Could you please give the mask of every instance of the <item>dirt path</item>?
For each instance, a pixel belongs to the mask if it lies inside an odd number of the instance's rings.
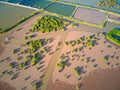
[[[46,90],[47,86],[48,83],[51,77],[55,66],[57,62],[59,56],[63,47],[63,44],[59,46],[59,45],[56,47],[61,49],[57,51],[56,52],[53,56],[47,70],[46,69],[45,77],[43,79],[43,87],[42,85],[41,90]],[[60,42],[64,42],[66,38],[69,31],[67,32],[61,33],[62,36],[61,37]],[[60,34],[60,33],[59,32],[59,34]]]

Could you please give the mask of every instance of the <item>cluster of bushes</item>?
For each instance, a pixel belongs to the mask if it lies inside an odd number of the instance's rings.
[[[12,52],[13,54],[17,53],[17,50],[15,48]]]
[[[46,47],[45,49],[38,52],[35,52],[39,50],[38,49],[42,47],[48,43],[50,43],[52,39],[39,39],[37,40],[28,41],[23,45],[25,46],[29,46],[29,48],[21,52],[20,54],[25,54],[29,53],[29,55],[25,57],[27,59],[25,61],[20,64],[21,69],[22,68],[26,68],[26,66],[28,66],[30,64],[33,66],[37,64],[40,60],[43,60],[41,59],[45,56],[43,55],[46,50]],[[47,50],[49,49],[48,47]]]
[[[68,45],[74,46],[81,43],[82,44],[85,46],[95,46],[97,43],[97,38],[95,36],[84,37],[84,36],[77,39],[78,40],[67,41],[63,44]]]
[[[66,68],[64,67],[67,66],[67,60],[64,60],[57,64],[57,66],[58,66],[62,69]]]
[[[40,81],[36,82],[34,85],[33,83],[34,90],[39,90],[43,83],[42,81]]]
[[[19,51],[20,53],[20,48],[16,48],[18,49],[15,49],[11,52],[14,54],[18,53]]]
[[[11,62],[10,64],[9,62],[9,67],[12,68],[16,68],[18,65],[18,63],[16,62]]]
[[[38,50],[38,49],[44,45],[43,43],[44,43],[42,39],[38,39],[40,40],[37,40],[26,42],[26,45],[30,46],[30,50],[34,52]]]
[[[14,25],[9,27],[5,29],[0,30],[0,33],[3,33],[9,31],[14,28],[18,25],[22,23],[27,20],[33,16],[37,15],[39,12],[35,12],[30,15],[23,18],[23,19],[19,21],[15,24]]]
[[[42,60],[43,56],[43,55],[39,53],[34,53],[36,54],[30,55],[27,56],[25,61],[21,63],[20,62],[20,67],[23,68],[24,68],[29,65],[31,64],[33,66],[37,64],[38,62]]]
[[[98,4],[98,6],[103,7],[112,8],[110,7],[116,6],[117,8],[118,4],[118,0],[99,0],[97,4]]]
[[[25,40],[33,38],[37,35],[35,34],[29,36],[25,36]]]
[[[79,67],[79,66],[75,68],[74,71],[76,75],[81,75],[83,72],[83,67]]]
[[[44,56],[38,53],[37,53],[33,55],[32,60],[32,66],[36,65],[38,62],[42,60],[43,57]]]
[[[107,34],[107,38],[111,41],[117,44],[118,45],[120,45],[120,29],[118,28],[114,28],[108,33]]]
[[[64,25],[62,20],[48,16],[43,16],[41,19],[37,20],[36,24],[33,26],[31,31],[34,31],[32,32],[37,31],[41,31],[42,33],[47,32],[55,31],[60,30],[64,30]]]

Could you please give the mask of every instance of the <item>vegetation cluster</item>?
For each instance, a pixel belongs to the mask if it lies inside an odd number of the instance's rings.
[[[107,38],[111,41],[117,44],[118,45],[120,45],[120,29],[118,28],[114,28],[108,33],[107,34]]]
[[[57,64],[57,66],[58,66],[62,69],[64,69],[66,65],[67,67],[68,65],[67,66],[68,62],[67,60],[64,60]],[[61,71],[61,70],[60,69],[60,71]]]
[[[42,18],[37,20],[36,24],[32,27],[32,31],[34,32],[37,31],[41,31],[42,33],[47,32],[55,31],[60,30],[64,30],[64,25],[62,20],[52,17],[48,16],[46,16],[42,17]]]
[[[80,75],[81,75],[83,71],[83,67],[76,67],[74,70],[75,74],[79,76]]]
[[[98,6],[103,7],[112,8],[113,6],[118,7],[118,0],[99,0],[98,2]]]

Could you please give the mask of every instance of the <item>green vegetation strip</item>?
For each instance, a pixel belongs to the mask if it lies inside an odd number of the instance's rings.
[[[112,29],[108,34],[107,32],[107,38],[111,41],[120,46],[120,28],[116,28]]]
[[[0,30],[0,34],[4,33],[8,31],[9,31],[17,26],[30,18],[40,13],[38,12],[40,11],[37,11],[35,12],[30,15],[25,17],[21,20],[19,21],[15,24],[14,25],[2,30]]]

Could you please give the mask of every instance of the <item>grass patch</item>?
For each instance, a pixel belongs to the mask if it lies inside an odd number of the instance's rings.
[[[107,36],[108,40],[109,40],[116,44],[120,46],[120,28],[113,28],[108,34],[107,32]]]

